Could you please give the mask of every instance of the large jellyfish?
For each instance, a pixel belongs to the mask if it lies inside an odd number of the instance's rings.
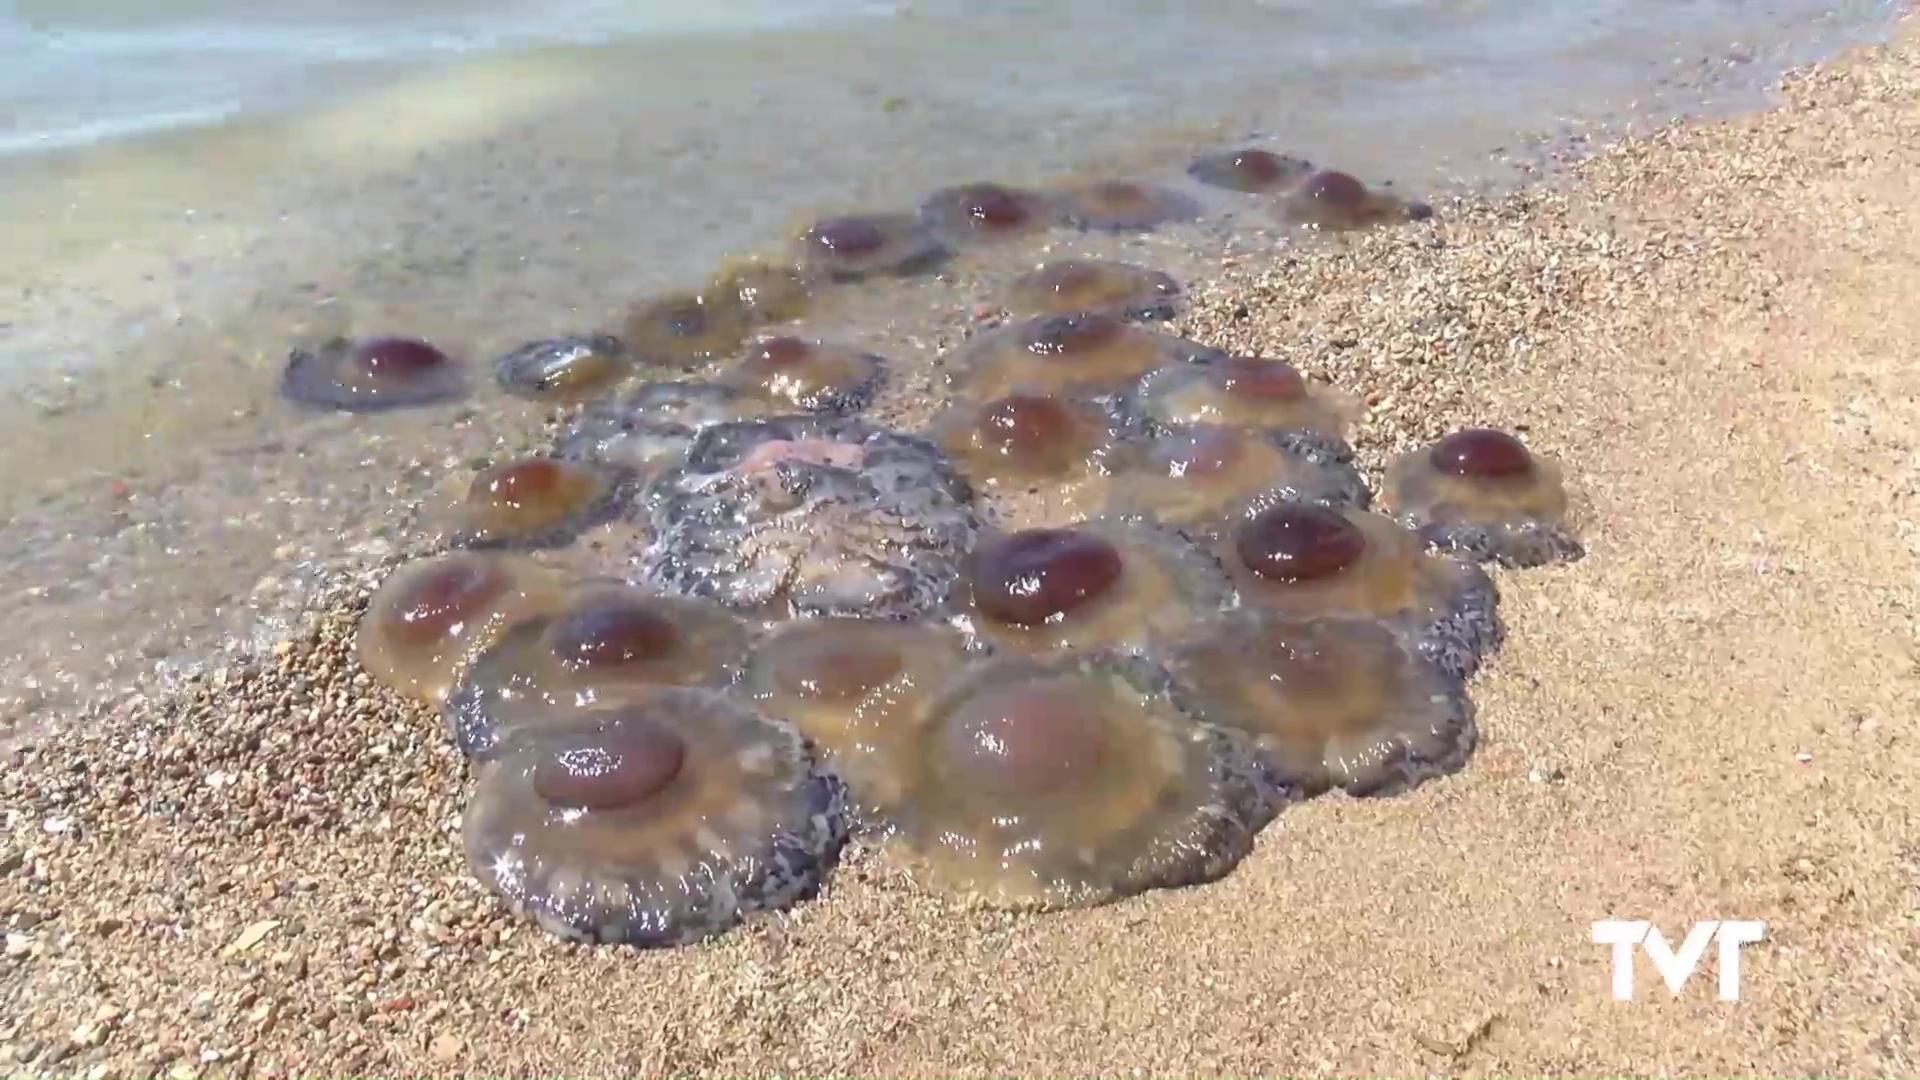
[[[1013,393],[1120,392],[1154,368],[1210,355],[1218,350],[1135,325],[1112,314],[1073,313],[1035,317],[983,334],[959,347],[948,362],[948,378],[976,401]]]
[[[1151,372],[1139,381],[1135,409],[1151,423],[1168,426],[1206,424],[1268,430],[1286,447],[1318,461],[1350,461],[1352,453],[1345,436],[1361,412],[1359,400],[1331,387],[1308,380],[1294,366],[1275,359],[1215,354],[1202,356],[1195,363],[1170,365]]]
[[[1388,510],[1402,518],[1431,544],[1469,558],[1517,568],[1578,560],[1585,550],[1567,528],[1567,495],[1558,463],[1531,452],[1513,435],[1493,429],[1465,429],[1449,435],[1432,446],[1394,459],[1387,471],[1383,499]]]
[[[969,183],[936,191],[923,202],[920,213],[922,222],[936,235],[954,246],[1030,235],[1050,227],[1059,212],[1058,199],[1044,193],[993,183]]]
[[[449,510],[451,541],[457,545],[479,547],[539,548],[565,546],[586,530],[620,515],[633,492],[628,474],[615,466],[533,455],[490,466],[477,474]]]
[[[846,345],[783,335],[756,340],[747,350],[746,357],[721,376],[720,381],[768,403],[781,411],[845,415],[862,411],[871,403],[886,379],[887,362],[880,357]]]
[[[467,381],[462,367],[438,347],[417,338],[384,336],[359,339],[334,338],[311,350],[293,349],[280,386],[283,395],[296,403],[353,412],[361,412],[439,403],[464,394]]]
[[[1279,213],[1284,220],[1321,229],[1340,231],[1360,229],[1395,221],[1420,220],[1432,217],[1433,211],[1429,204],[1407,201],[1373,191],[1360,181],[1346,173],[1324,170],[1314,172],[1280,200]]]
[[[500,357],[494,364],[496,381],[508,392],[518,396],[559,403],[573,403],[597,396],[632,374],[633,366],[620,342],[603,334],[540,340],[525,344]]]
[[[552,604],[560,589],[552,573],[522,559],[482,552],[456,552],[403,565],[388,576],[374,594],[358,628],[357,652],[362,665],[381,682],[404,694],[436,705],[442,702],[469,660],[498,636],[505,627]]]
[[[1320,503],[1365,509],[1371,499],[1363,480],[1351,463],[1312,458],[1267,432],[1205,424],[1173,427],[1168,425],[1119,456],[1109,488],[1109,509],[1115,513],[1148,515],[1198,536],[1210,536],[1229,524],[1234,511],[1257,498]]]
[[[1069,184],[1059,193],[1061,218],[1070,226],[1090,230],[1122,232],[1147,232],[1164,224],[1196,220],[1201,214],[1199,205],[1188,196],[1164,187],[1143,183],[1119,180],[1102,180]]]
[[[1013,315],[1025,318],[1081,312],[1143,320],[1166,319],[1175,316],[1184,290],[1170,274],[1120,261],[1074,259],[1049,262],[1015,280],[1008,289],[1005,307]]]
[[[805,265],[838,281],[853,281],[883,275],[910,275],[928,270],[945,259],[948,252],[918,219],[907,215],[871,214],[827,218],[808,227],[796,241]]]
[[[1312,171],[1312,165],[1305,160],[1256,148],[1241,148],[1230,150],[1206,152],[1196,157],[1187,170],[1194,179],[1211,186],[1246,193],[1267,193],[1298,184]]]
[[[777,410],[776,403],[722,383],[691,380],[646,383],[617,401],[600,403],[584,410],[570,420],[558,440],[557,451],[562,458],[598,462],[621,468],[646,477],[681,459],[699,433],[714,425],[764,416]]]

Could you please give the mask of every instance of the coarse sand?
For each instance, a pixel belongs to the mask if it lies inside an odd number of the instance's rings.
[[[3,776],[0,1055],[14,1076],[581,1075],[1916,1074],[1920,1060],[1920,857],[1915,598],[1920,432],[1920,39],[1910,21],[1892,42],[1790,78],[1776,111],[1663,131],[1605,152],[1556,191],[1443,209],[1440,223],[1371,235],[1279,265],[1226,265],[1182,328],[1208,341],[1282,355],[1367,395],[1374,412],[1357,437],[1368,466],[1461,422],[1510,426],[1566,462],[1581,495],[1590,557],[1567,568],[1499,574],[1510,641],[1475,685],[1485,742],[1461,775],[1382,802],[1329,797],[1288,810],[1226,881],[1070,915],[1017,917],[965,911],[911,888],[886,856],[856,852],[820,900],[697,948],[658,954],[564,946],[506,916],[463,870],[456,831],[470,779],[432,717],[396,704],[347,659],[362,584],[342,586],[314,636],[287,644],[265,669],[218,672],[177,700],[137,701],[92,724],[14,751]],[[1718,1001],[1712,955],[1676,998],[1641,957],[1634,1001],[1610,996],[1610,950],[1591,941],[1592,922],[1648,918],[1676,942],[1697,919],[1765,919],[1767,939],[1746,949],[1742,1001]]]

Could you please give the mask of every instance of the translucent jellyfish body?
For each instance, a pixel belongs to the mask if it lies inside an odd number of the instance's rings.
[[[281,383],[281,393],[290,400],[306,405],[356,412],[432,404],[461,396],[467,385],[461,366],[435,345],[418,339],[392,336],[357,339],[334,338],[311,350],[293,349]]]
[[[768,715],[791,723],[816,746],[850,787],[855,804],[866,809],[897,803],[903,794],[898,768],[902,746],[916,734],[926,709],[962,670],[968,657],[961,636],[934,624],[831,618],[790,621],[755,647],[740,688]]]
[[[1370,620],[1344,617],[1295,618],[1255,609],[1236,612],[1205,639],[1176,653],[1170,663],[1177,699],[1202,721],[1253,736],[1276,780],[1309,796],[1337,787],[1356,797],[1399,794],[1424,780],[1459,770],[1478,738],[1471,704],[1460,684],[1415,653],[1387,626]]]
[[[559,403],[572,403],[600,395],[632,373],[632,365],[619,341],[601,334],[540,340],[522,346],[500,357],[493,366],[497,383],[508,392],[519,396]]]
[[[1301,617],[1350,616],[1390,622],[1445,673],[1464,680],[1498,647],[1503,635],[1493,583],[1477,566],[1455,559],[1428,555],[1418,538],[1385,516],[1312,504],[1284,503],[1264,507],[1238,521],[1221,546],[1221,560],[1236,583],[1243,603]]]
[[[787,417],[710,427],[696,439],[684,466],[661,474],[648,496],[654,538],[636,560],[639,580],[665,592],[706,598],[765,617],[827,614],[911,619],[927,614],[948,594],[976,530],[969,487],[934,444],[854,421]]]
[[[1194,220],[1200,216],[1200,208],[1194,200],[1176,191],[1154,185],[1121,180],[1103,180],[1068,185],[1059,195],[1059,214],[1069,226],[1091,230],[1130,232],[1150,231],[1164,224]]]
[[[585,710],[555,724],[522,730],[502,744],[499,757],[483,769],[462,829],[469,868],[484,885],[551,934],[572,940],[656,947],[686,944],[724,932],[752,913],[782,909],[815,893],[846,839],[842,788],[811,761],[798,734],[725,695],[697,689],[669,689],[628,703]]]
[[[922,203],[919,218],[929,230],[949,244],[963,245],[1032,235],[1052,225],[1060,208],[1056,199],[1043,193],[994,183],[970,183],[936,191]]]
[[[1267,432],[1203,424],[1165,427],[1119,456],[1110,490],[1109,509],[1114,513],[1147,515],[1195,535],[1211,536],[1228,527],[1237,510],[1262,496],[1273,502],[1299,501],[1365,509],[1371,498],[1358,471],[1350,463],[1308,457]]]
[[[718,359],[739,349],[756,323],[734,294],[684,293],[644,302],[628,313],[621,323],[619,339],[636,362],[654,367],[681,368]]]
[[[661,686],[725,685],[745,659],[749,632],[737,618],[715,605],[690,599],[662,596],[629,586],[603,583],[578,588],[544,614],[528,617],[507,628],[490,647],[477,655],[447,700],[443,711],[449,733],[462,752],[475,759],[491,758],[503,736],[520,728],[561,722],[578,709],[601,702],[630,699]]]
[[[804,316],[813,306],[816,290],[813,276],[798,267],[756,260],[734,261],[711,277],[702,290],[702,295],[714,302],[736,307],[750,324],[759,325],[789,321]]]
[[[796,411],[843,415],[863,411],[872,401],[885,380],[887,364],[881,357],[844,345],[789,336],[766,337],[750,345],[744,358],[719,380],[784,412]]]
[[[948,252],[917,218],[906,215],[876,214],[835,217],[818,221],[803,232],[797,242],[802,261],[809,269],[840,281],[849,281],[887,274],[907,275],[927,270],[944,259]]]
[[[1211,424],[1282,432],[1283,443],[1318,460],[1347,461],[1352,457],[1344,436],[1361,411],[1358,399],[1308,379],[1291,365],[1279,360],[1239,356],[1210,355],[1190,364],[1168,366],[1152,372],[1139,381],[1137,411],[1151,423],[1163,425]]]
[[[962,401],[950,408],[934,426],[934,437],[969,479],[985,488],[1018,487],[1042,483],[1064,487],[1105,472],[1107,459],[1118,438],[1118,422],[1105,410],[1091,403],[1065,396],[1038,394],[1013,394],[978,403]]]
[[[1211,186],[1247,193],[1268,193],[1298,184],[1313,170],[1311,164],[1301,159],[1255,148],[1242,148],[1207,152],[1196,157],[1187,170],[1191,177]]]
[[[1360,229],[1395,221],[1418,220],[1433,216],[1431,207],[1423,203],[1413,203],[1370,190],[1364,183],[1346,173],[1321,169],[1307,176],[1298,187],[1283,197],[1279,205],[1279,213],[1286,220],[1322,229],[1339,231]]]
[[[492,642],[505,627],[552,603],[558,591],[552,575],[531,563],[505,556],[475,552],[457,552],[404,565],[389,575],[374,594],[358,628],[357,653],[362,665],[381,682],[408,696],[437,705],[442,702],[470,659]]]
[[[1047,663],[1014,657],[988,663],[930,707],[916,736],[900,748],[896,766],[904,795],[887,810],[900,838],[933,883],[971,899],[1001,906],[1051,908],[1095,904],[1155,889],[1203,883],[1224,876],[1250,851],[1255,835],[1277,811],[1280,793],[1268,783],[1245,739],[1195,723],[1170,703],[1162,673],[1135,659],[1092,654],[1066,656]]]
[[[1115,390],[1130,385],[1151,369],[1211,354],[1212,350],[1185,340],[1146,329],[1111,314],[1078,313],[1043,316],[1018,322],[982,335],[961,346],[949,363],[949,379],[977,401],[1013,393],[1056,393]]]
[[[568,459],[600,462],[646,476],[680,460],[697,435],[710,426],[766,415],[777,410],[774,402],[721,383],[687,380],[644,384],[620,400],[588,407],[568,422],[557,443],[557,454]]]
[[[451,542],[461,546],[484,547],[538,548],[564,546],[584,531],[618,516],[633,491],[626,472],[604,464],[547,457],[526,457],[491,466],[477,474],[447,512]]]
[[[1083,312],[1134,319],[1166,319],[1175,316],[1184,290],[1169,274],[1129,263],[1105,260],[1063,260],[1050,262],[1016,279],[1008,289],[1005,306],[1010,313],[1025,318]]]
[[[1191,638],[1203,621],[1229,604],[1233,594],[1214,557],[1171,530],[1121,518],[1103,518],[1066,528],[1025,530],[984,538],[968,560],[963,624],[997,648],[1038,655],[1061,650],[1109,649],[1136,653]]]
[[[1493,429],[1467,429],[1451,434],[1430,447],[1396,458],[1388,467],[1383,497],[1389,511],[1399,516],[1430,543],[1465,557],[1517,568],[1578,560],[1585,550],[1566,527],[1567,497],[1559,465],[1531,452],[1513,436]]]

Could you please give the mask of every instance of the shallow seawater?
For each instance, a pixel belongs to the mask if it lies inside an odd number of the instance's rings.
[[[796,229],[829,213],[912,210],[933,189],[974,179],[1038,185],[1101,174],[1154,181],[1198,200],[1205,216],[1144,236],[1056,231],[961,258],[937,277],[864,286],[796,328],[881,353],[895,368],[877,415],[918,425],[936,411],[933,357],[965,334],[976,306],[1046,258],[1117,258],[1200,279],[1223,255],[1297,242],[1243,197],[1194,185],[1182,170],[1197,149],[1254,143],[1301,155],[1419,198],[1513,183],[1557,135],[1751,102],[1778,70],[1881,31],[1887,3],[1618,0],[1544,4],[1517,0],[1321,0],[797,2],[715,4],[691,22],[654,3],[332,5],[323,19],[301,5],[185,4],[167,8],[91,3],[20,6],[0,30],[0,57],[36,56],[39,66],[0,62],[0,192],[9,238],[0,248],[0,454],[1,725],[59,720],[77,707],[282,633],[319,577],[396,551],[412,538],[414,507],[478,465],[540,442],[545,409],[491,384],[491,358],[530,339],[603,329],[637,298],[694,286],[731,254],[779,255]],[[475,390],[461,401],[374,415],[301,410],[276,392],[289,345],[345,332],[423,334],[469,363]],[[198,55],[199,84],[181,85],[154,58]],[[87,136],[173,127],[84,146]]]

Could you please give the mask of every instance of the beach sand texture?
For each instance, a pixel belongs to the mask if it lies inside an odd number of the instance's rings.
[[[1392,800],[1321,799],[1286,811],[1240,870],[1218,884],[1050,918],[971,913],[909,887],[888,857],[857,852],[820,900],[696,948],[657,954],[564,946],[506,916],[464,872],[456,836],[469,778],[432,717],[400,707],[348,661],[354,594],[264,672],[217,675],[179,700],[134,703],[93,726],[16,750],[3,775],[0,1050],[12,1075],[588,1075],[1911,1074],[1920,1069],[1920,747],[1916,746],[1920,328],[1920,38],[1910,20],[1892,42],[1790,78],[1777,111],[1661,132],[1582,165],[1565,191],[1443,209],[1442,223],[1363,237],[1285,265],[1224,266],[1182,328],[1203,340],[1279,354],[1369,396],[1374,412],[1356,438],[1370,464],[1463,422],[1510,426],[1565,462],[1586,503],[1589,558],[1570,567],[1499,575],[1510,641],[1475,684],[1484,745],[1462,774]],[[1768,939],[1746,950],[1743,1002],[1717,1001],[1711,959],[1675,999],[1642,959],[1635,1002],[1612,1000],[1609,950],[1590,942],[1592,921],[1648,918],[1676,940],[1698,918],[1766,919]]]

